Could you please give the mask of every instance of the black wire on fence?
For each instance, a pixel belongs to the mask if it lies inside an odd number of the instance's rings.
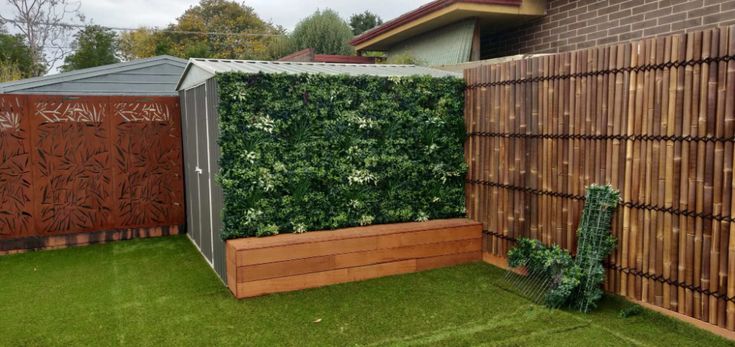
[[[547,133],[534,134],[530,133],[514,133],[492,132],[470,132],[466,135],[470,137],[488,137],[518,139],[550,139],[573,140],[590,140],[599,141],[603,140],[636,141],[663,141],[686,142],[696,142],[700,141],[707,142],[728,142],[735,141],[735,136],[721,137],[712,136],[670,135],[624,134],[569,134]]]
[[[592,77],[600,75],[624,73],[637,72],[644,72],[654,70],[677,68],[706,64],[735,61],[735,55],[728,55],[719,57],[709,57],[701,59],[661,63],[657,64],[648,64],[630,67],[625,67],[565,74],[516,79],[491,82],[483,82],[468,84],[466,87],[467,90],[497,86],[501,86],[528,83],[559,80],[566,79]]]
[[[605,261],[602,265],[609,270],[621,272],[655,281],[661,283],[670,285],[690,290],[702,294],[714,297],[716,299],[735,303],[735,297],[728,296],[724,293],[703,288],[699,286],[674,279],[667,278],[662,275],[654,274],[632,268],[622,266],[617,264],[613,264]],[[494,237],[507,241],[516,242],[517,238],[494,231],[484,230],[483,232],[488,235]]]
[[[727,215],[707,213],[671,207],[667,207],[632,201],[623,201],[620,205],[629,208],[668,213],[679,216],[692,217],[731,223],[735,222],[735,218],[731,216]],[[565,199],[578,200],[582,201],[585,200],[585,196],[546,190],[538,189],[527,187],[522,187],[513,185],[487,181],[483,180],[473,180],[467,179],[466,183],[474,185],[482,185],[491,187],[517,191],[536,195],[556,197]]]

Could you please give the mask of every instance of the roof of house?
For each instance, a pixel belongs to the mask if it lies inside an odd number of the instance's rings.
[[[182,90],[198,85],[219,73],[230,72],[261,73],[311,74],[350,75],[355,76],[368,75],[388,77],[395,76],[427,75],[434,77],[461,77],[461,74],[413,65],[363,64],[349,64],[302,62],[260,61],[209,59],[197,59],[191,58],[177,85],[177,90]]]
[[[84,69],[3,83],[0,83],[0,94],[40,94],[63,95],[130,95],[153,96],[172,96],[177,95],[175,88],[177,82],[186,65],[186,60],[170,56],[163,55],[155,57]]]
[[[350,43],[359,50],[367,50],[371,49],[380,50],[385,49],[388,45],[400,40],[436,29],[440,27],[470,18],[474,18],[511,25],[514,20],[545,15],[545,0],[435,0],[372,29],[354,38]]]
[[[320,54],[316,54],[314,48],[306,48],[306,49],[295,52],[278,59],[278,61],[305,62],[341,63],[352,64],[371,64],[375,63],[375,57],[366,57],[354,55],[342,55]]]

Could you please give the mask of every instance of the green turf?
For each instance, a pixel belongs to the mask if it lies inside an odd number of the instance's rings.
[[[0,257],[0,346],[35,345],[160,345],[221,346],[225,345],[298,346],[356,345],[443,346],[492,345],[503,346],[619,346],[624,345],[671,346],[718,346],[731,344],[727,341],[678,321],[647,311],[631,318],[618,318],[618,312],[626,303],[618,298],[606,298],[600,309],[589,315],[548,309],[531,303],[512,293],[498,288],[495,284],[503,275],[503,271],[485,264],[473,264],[438,270],[239,301],[233,299],[185,236],[129,241],[103,245]]]

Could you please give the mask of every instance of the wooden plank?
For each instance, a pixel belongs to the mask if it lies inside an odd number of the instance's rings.
[[[271,263],[238,267],[237,272],[238,282],[244,282],[324,271],[404,260],[470,252],[474,251],[480,252],[482,239],[468,239],[462,240],[394,248],[325,256]]]
[[[435,220],[424,222],[416,222],[376,225],[361,227],[346,228],[332,231],[323,231],[311,232],[303,234],[284,234],[271,237],[259,238],[246,238],[230,240],[227,242],[232,244],[237,250],[262,248],[287,245],[329,241],[360,237],[378,236],[399,233],[467,226],[476,226],[480,223],[467,219],[462,218],[460,219],[451,219]]]
[[[416,259],[416,271],[421,271],[457,265],[467,263],[481,261],[482,259],[482,255],[480,251],[469,252],[457,254],[453,254],[435,257]]]
[[[365,280],[375,278],[414,272],[416,271],[416,260],[401,261],[350,268],[341,269],[272,279],[240,283],[237,284],[239,298],[252,297],[267,294],[312,288],[341,283]]]
[[[292,244],[284,246],[242,250],[238,248],[237,261],[239,266],[260,264],[304,258],[365,251],[413,245],[476,238],[481,239],[481,229],[480,224],[453,228],[435,229],[385,235],[364,237],[346,238],[321,242]]]
[[[237,288],[236,284],[238,279],[237,271],[236,256],[236,251],[232,244],[226,242],[226,265],[227,281],[227,285],[231,292],[237,297]]]

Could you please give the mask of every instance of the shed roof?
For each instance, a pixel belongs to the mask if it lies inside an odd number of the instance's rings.
[[[173,96],[177,95],[175,87],[178,79],[186,65],[186,60],[165,55],[155,57],[84,69],[62,73],[4,83],[0,83],[0,94],[42,94],[65,95],[114,95]]]
[[[255,61],[241,60],[201,59],[190,59],[188,64],[177,86],[177,90],[187,89],[200,84],[218,73],[231,72],[260,73],[313,74],[322,74],[339,75],[343,74],[355,76],[368,75],[388,77],[395,76],[427,75],[434,77],[461,77],[461,74],[413,65],[363,64],[316,63],[312,62]]]

